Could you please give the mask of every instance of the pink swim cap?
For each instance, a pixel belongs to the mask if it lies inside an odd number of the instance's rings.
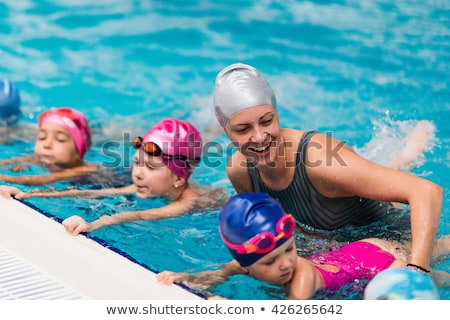
[[[144,135],[142,143],[152,142],[159,146],[164,154],[172,156],[181,156],[187,160],[185,161],[179,158],[172,158],[162,157],[163,163],[174,173],[181,178],[188,179],[192,173],[196,164],[200,161],[203,145],[201,136],[199,132],[190,122],[179,120],[172,118],[167,118],[158,123]]]
[[[62,107],[60,108],[52,108],[46,111],[39,116],[39,128],[43,125],[48,122],[55,123],[62,126],[67,129],[72,138],[74,142],[79,155],[82,159],[86,153],[91,145],[91,134],[89,126],[84,114],[76,110],[66,107]]]

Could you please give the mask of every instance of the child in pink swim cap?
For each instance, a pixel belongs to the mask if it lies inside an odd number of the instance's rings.
[[[53,192],[41,192],[24,193],[16,188],[0,188],[0,195],[6,197],[13,195],[19,199],[30,197],[62,197],[67,196],[90,197],[101,197],[109,195],[134,194],[141,199],[156,196],[168,198],[172,202],[163,207],[131,212],[120,212],[110,216],[103,216],[96,220],[89,223],[79,216],[72,216],[64,220],[63,224],[69,234],[76,235],[82,232],[91,232],[105,226],[140,220],[153,220],[178,216],[196,209],[209,208],[220,206],[226,198],[221,190],[197,186],[193,187],[189,182],[190,177],[201,158],[203,145],[200,133],[190,122],[172,118],[168,118],[159,122],[142,137],[137,137],[131,142],[135,150],[132,172],[132,178],[133,184],[125,187],[94,190],[69,190]]]
[[[186,285],[208,285],[213,281],[217,284],[236,274],[248,275],[265,282],[284,288],[289,299],[311,299],[319,289],[335,290],[350,283],[361,284],[372,279],[378,273],[386,269],[407,267],[417,272],[428,273],[419,266],[407,264],[407,257],[410,253],[410,243],[401,244],[397,242],[371,238],[345,244],[335,250],[316,253],[306,258],[298,257],[294,235],[296,223],[293,217],[283,211],[278,202],[265,193],[243,193],[231,197],[221,209],[219,217],[219,233],[225,245],[235,259],[218,270],[201,272],[194,275],[165,271],[158,274],[157,279],[166,284],[183,281]],[[439,255],[450,250],[450,236],[439,238],[436,243],[434,254]]]
[[[107,194],[128,193],[135,193],[137,197],[144,198],[155,196],[161,196],[171,199],[171,203],[163,207],[133,212],[122,212],[109,216],[104,216],[90,223],[78,216],[72,216],[62,222],[69,234],[76,235],[82,232],[90,232],[105,226],[139,220],[153,220],[177,216],[184,214],[195,209],[216,207],[222,204],[224,195],[221,191],[207,188],[193,188],[188,181],[190,177],[201,158],[203,144],[199,131],[189,122],[172,118],[168,118],[159,122],[142,137],[136,137],[132,143],[135,150],[132,174],[133,185],[124,188],[104,190]],[[101,193],[93,191],[98,195]]]
[[[136,148],[142,148],[146,151],[161,157],[162,161],[173,173],[182,178],[188,179],[201,157],[203,143],[199,132],[192,124],[187,121],[183,121],[172,118],[168,118],[158,123],[145,134],[143,138],[138,137],[133,141]]]
[[[37,163],[46,167],[51,173],[43,175],[29,176],[12,176],[4,174],[0,174],[0,179],[2,182],[17,183],[28,185],[40,185],[87,175],[93,173],[98,169],[97,165],[84,162],[84,157],[91,145],[91,132],[87,121],[84,115],[80,112],[74,109],[66,107],[52,108],[42,113],[39,117],[39,129],[37,139],[34,148],[34,155],[0,161],[0,163]]]
[[[91,134],[89,126],[84,114],[79,111],[66,107],[60,108],[52,108],[43,113],[39,117],[39,128],[43,128],[46,124],[51,123],[58,125],[66,129],[72,139],[80,158],[83,159],[91,144]]]

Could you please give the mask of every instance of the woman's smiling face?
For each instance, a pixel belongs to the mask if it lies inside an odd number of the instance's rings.
[[[269,165],[276,160],[278,146],[281,142],[281,131],[277,112],[273,106],[269,105],[261,105],[242,110],[232,115],[229,119],[225,126],[225,131],[228,137],[244,156],[248,158],[256,165]]]

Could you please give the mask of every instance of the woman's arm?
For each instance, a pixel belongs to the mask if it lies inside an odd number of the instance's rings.
[[[313,140],[323,148],[308,148],[308,157],[310,161],[307,165],[308,176],[317,190],[325,196],[336,198],[356,195],[375,200],[408,204],[410,208],[412,239],[412,252],[409,262],[428,269],[440,219],[443,201],[443,189],[435,183],[410,174],[378,165],[361,157],[337,140],[323,135],[314,135]]]

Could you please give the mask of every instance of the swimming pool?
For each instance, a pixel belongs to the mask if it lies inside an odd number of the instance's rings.
[[[436,125],[436,144],[413,172],[444,186],[445,201],[438,235],[450,234],[450,209],[448,171],[450,129],[446,122],[450,115],[450,91],[448,87],[450,47],[447,1],[434,0],[422,1],[333,1],[325,4],[321,1],[232,1],[218,4],[211,0],[183,1],[144,1],[134,2],[114,0],[95,5],[88,1],[62,0],[50,2],[30,1],[7,1],[0,4],[1,27],[0,50],[2,57],[0,72],[15,81],[21,91],[24,114],[22,123],[35,123],[37,113],[50,106],[69,105],[84,111],[94,128],[94,146],[87,156],[87,161],[101,161],[112,167],[129,165],[127,149],[123,144],[112,150],[104,142],[123,141],[124,132],[132,137],[143,133],[162,117],[173,116],[188,119],[204,131],[216,122],[212,109],[212,89],[216,73],[229,63],[240,61],[254,65],[265,74],[277,93],[281,121],[284,126],[330,132],[379,162],[398,147],[398,142],[415,120],[428,119]],[[217,211],[211,210],[162,221],[141,222],[98,230],[95,235],[116,246],[155,270],[199,270],[227,260],[229,256],[216,234]],[[112,199],[64,199],[32,199],[32,204],[51,212],[61,218],[77,213],[91,219],[102,214],[116,212],[125,208],[161,206],[162,199],[140,200],[130,197],[119,197]],[[252,298],[276,298],[281,295],[277,290],[245,278],[226,285],[218,291],[235,298],[249,298],[246,292],[252,292]],[[222,187],[229,192],[233,192],[225,174],[225,153],[220,153],[214,166],[202,163],[193,176],[194,182]],[[0,152],[4,158],[32,151],[32,135],[0,145]],[[227,148],[229,142],[220,134],[205,138]],[[375,138],[378,148],[365,149],[364,145]],[[450,299],[450,290],[441,289],[441,298]],[[439,266],[450,271],[450,261]],[[244,282],[247,289],[234,290]]]

